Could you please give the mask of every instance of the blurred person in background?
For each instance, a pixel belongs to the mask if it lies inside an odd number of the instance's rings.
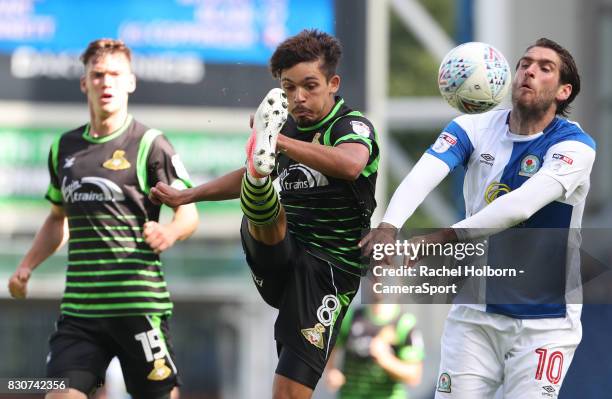
[[[342,52],[337,38],[316,30],[305,30],[281,43],[271,57],[270,65],[273,76],[279,79],[282,89],[273,89],[264,99],[254,116],[252,134],[247,144],[247,166],[200,186],[181,192],[161,183],[151,190],[153,198],[172,206],[198,201],[222,200],[240,197],[244,216],[241,231],[243,245],[256,287],[265,301],[279,310],[275,331],[279,359],[274,378],[273,398],[310,398],[323,372],[348,306],[358,289],[363,265],[358,245],[362,229],[369,228],[371,215],[376,205],[374,197],[379,157],[379,150],[376,133],[369,120],[346,105],[344,99],[336,95],[340,87],[340,76],[335,72]]]
[[[406,385],[413,387],[420,385],[423,367],[424,347],[421,331],[416,327],[417,321],[415,316],[408,312],[404,312],[398,304],[375,303],[350,308],[342,324],[339,336],[324,375],[328,388],[333,391],[339,390],[338,399],[404,399],[409,397]],[[343,353],[342,363],[338,358]]]
[[[464,186],[466,217],[451,227],[432,234],[413,238],[416,243],[435,244],[476,239],[488,235],[488,260],[493,254],[514,251],[506,264],[494,265],[503,269],[523,256],[538,269],[525,280],[487,280],[482,295],[485,303],[453,304],[446,321],[441,344],[441,362],[435,399],[491,399],[499,388],[504,399],[535,399],[557,397],[582,335],[580,301],[568,296],[579,282],[572,281],[571,267],[573,238],[579,230],[590,182],[590,175],[595,157],[595,142],[577,123],[567,120],[570,105],[580,91],[580,77],[573,57],[566,49],[550,39],[542,38],[527,48],[517,63],[512,89],[512,108],[492,111],[476,115],[461,115],[448,124],[436,142],[420,159],[394,193],[379,229],[374,230],[360,242],[368,253],[373,242],[394,241],[398,231],[430,192],[458,165],[466,166]],[[528,237],[520,247],[508,250],[507,237]],[[538,288],[526,292],[527,282]],[[508,298],[520,298],[523,303],[509,302]],[[505,291],[505,298],[489,299]],[[505,231],[515,225],[518,229]]]
[[[173,220],[164,226],[158,222],[161,207],[148,198],[149,188],[161,181],[178,188],[191,187],[189,178],[177,154],[162,133],[139,123],[128,112],[128,98],[137,86],[131,67],[131,52],[120,40],[100,39],[90,43],[81,57],[85,70],[80,82],[81,91],[86,95],[90,114],[90,122],[59,136],[52,146],[49,157],[50,184],[45,197],[51,202],[51,211],[37,234],[31,247],[9,280],[10,294],[16,298],[24,298],[32,271],[65,243],[69,242],[66,287],[56,328],[50,339],[50,351],[47,361],[47,378],[69,378],[69,392],[47,393],[47,399],[75,399],[88,397],[103,383],[106,369],[112,358],[117,355],[122,365],[127,389],[134,398],[168,398],[172,389],[179,384],[168,328],[168,320],[173,308],[161,268],[159,254],[192,234],[198,223],[198,215],[194,205],[175,207]]]

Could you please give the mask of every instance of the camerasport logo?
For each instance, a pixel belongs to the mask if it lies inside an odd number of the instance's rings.
[[[80,180],[75,180],[68,183],[67,177],[64,177],[61,189],[64,201],[73,203],[80,202],[106,202],[125,201],[125,196],[120,187],[115,183],[107,179],[98,177],[85,177]]]

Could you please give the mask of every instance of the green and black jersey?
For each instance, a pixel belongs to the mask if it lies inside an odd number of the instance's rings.
[[[282,131],[286,136],[299,140],[327,146],[337,146],[343,143],[360,143],[368,148],[370,156],[366,166],[356,181],[349,181],[331,177],[289,158],[281,153],[276,164],[276,179],[275,183],[287,216],[288,229],[307,251],[350,273],[360,274],[363,267],[360,250],[357,245],[364,230],[370,228],[370,217],[376,205],[375,198],[375,188],[379,158],[379,150],[376,133],[370,121],[357,112],[346,106],[343,99],[337,97],[335,105],[331,112],[316,125],[309,127],[298,127],[293,119],[289,118]]]
[[[387,318],[383,319],[373,314],[371,306],[363,306],[356,309],[350,308],[343,321],[336,346],[344,349],[344,364],[342,368],[346,381],[339,393],[339,399],[404,399],[408,397],[404,384],[392,378],[382,367],[377,364],[370,354],[370,346],[372,339],[378,335],[384,327],[391,326],[394,330],[394,342],[392,346],[395,355],[402,360],[412,362],[421,362],[424,357],[424,349],[423,340],[420,332],[416,327],[416,317],[410,313],[402,313],[399,305],[382,305],[395,307]]]
[[[121,128],[107,137],[96,138],[90,137],[88,124],[61,135],[53,144],[49,158],[50,183],[46,198],[53,203],[63,207],[68,219],[70,233],[66,287],[61,306],[62,314],[83,317],[101,317],[152,314],[170,314],[173,306],[168,293],[159,258],[143,239],[143,225],[148,221],[158,221],[161,207],[148,200],[149,188],[161,181],[178,188],[192,185],[178,156],[160,131],[148,128],[129,117]]]

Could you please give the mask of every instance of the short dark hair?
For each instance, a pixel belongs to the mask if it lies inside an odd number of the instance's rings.
[[[290,68],[301,62],[311,62],[320,59],[321,61],[320,69],[328,80],[336,74],[336,69],[342,54],[342,50],[341,45],[338,39],[324,32],[314,29],[310,30],[303,30],[295,36],[290,37],[285,40],[277,47],[270,60],[270,68],[272,75],[276,78],[280,78],[281,72],[286,69]]]
[[[534,47],[541,47],[550,49],[556,52],[559,57],[561,62],[560,69],[560,78],[559,80],[561,84],[570,84],[572,87],[572,91],[570,95],[566,100],[557,102],[556,114],[566,117],[568,116],[570,109],[570,105],[579,93],[580,91],[580,76],[574,59],[570,52],[559,44],[554,41],[547,38],[539,38],[534,44],[529,46],[526,50],[527,51]]]
[[[103,38],[92,41],[80,57],[81,62],[86,66],[91,59],[94,59],[107,54],[121,53],[125,55],[127,59],[131,62],[131,51],[122,40]]]

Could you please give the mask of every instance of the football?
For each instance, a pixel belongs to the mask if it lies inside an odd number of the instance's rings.
[[[444,58],[440,66],[438,76],[438,86],[441,94],[450,105],[463,113],[472,114],[486,112],[499,104],[507,93],[510,85],[511,75],[509,66],[502,53],[489,44],[478,42],[468,42],[460,45],[452,49]]]

